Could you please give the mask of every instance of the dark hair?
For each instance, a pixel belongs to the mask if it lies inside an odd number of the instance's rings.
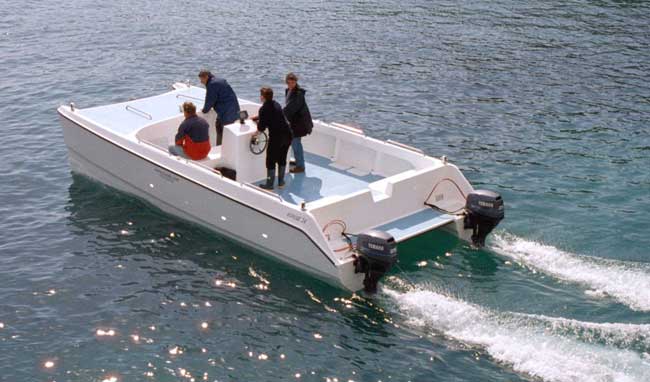
[[[184,102],[182,106],[183,107],[183,111],[191,115],[197,114],[196,113],[196,106],[191,102]]]
[[[211,71],[206,69],[201,69],[198,75],[200,77],[208,77],[212,76],[212,75]]]
[[[260,90],[260,91],[261,96],[266,100],[264,101],[269,101],[273,100],[273,90],[269,87],[262,87]]]
[[[285,81],[292,80],[297,82],[298,80],[298,79],[297,75],[292,72],[290,72],[286,75],[285,80]]]

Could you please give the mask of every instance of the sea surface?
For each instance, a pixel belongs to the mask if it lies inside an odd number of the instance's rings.
[[[53,381],[518,381],[597,382],[650,381],[650,3],[645,1],[302,1],[283,2],[235,1],[30,1],[0,3],[0,382]],[[71,102],[88,107],[162,93],[175,81],[193,80],[203,66],[227,78],[241,98],[257,99],[259,86],[270,85],[281,95],[286,72],[297,72],[315,118],[361,126],[368,135],[415,145],[433,156],[447,155],[475,186],[501,192],[506,202],[506,218],[483,250],[476,250],[446,233],[435,233],[400,248],[400,268],[393,271],[379,294],[371,297],[343,291],[156,209],[146,203],[71,172],[56,107]]]

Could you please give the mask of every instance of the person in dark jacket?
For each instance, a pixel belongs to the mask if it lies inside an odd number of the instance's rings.
[[[254,134],[256,136],[267,128],[269,132],[269,140],[266,155],[267,178],[266,183],[260,186],[265,189],[273,189],[275,176],[276,163],[278,167],[278,187],[283,188],[285,184],[284,179],[286,167],[286,159],[293,135],[290,127],[284,115],[281,105],[273,100],[273,89],[264,86],[260,91],[261,95],[260,99],[263,103],[258,112],[258,116],[252,118],[258,124],[258,131]]]
[[[196,114],[196,106],[191,102],[185,102],[182,106],[185,119],[179,126],[175,139],[176,146],[170,146],[169,151],[173,154],[189,158],[195,160],[200,160],[206,158],[211,148],[209,140],[209,125],[207,121]]]
[[[225,79],[215,77],[209,70],[202,70],[199,74],[199,78],[201,82],[206,88],[206,94],[205,101],[202,112],[207,114],[213,107],[217,114],[216,124],[217,136],[216,146],[222,145],[223,130],[224,126],[232,123],[238,120],[240,108],[236,94],[232,88]]]
[[[301,138],[311,133],[313,126],[311,115],[305,99],[306,90],[300,87],[297,82],[299,78],[293,73],[288,73],[285,80],[287,85],[285,92],[285,102],[284,113],[289,122],[294,135],[291,145],[296,162],[294,167],[290,169],[290,173],[303,173],[305,170],[304,153]]]

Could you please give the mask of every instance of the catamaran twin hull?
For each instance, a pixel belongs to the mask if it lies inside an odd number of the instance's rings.
[[[206,160],[195,161],[171,155],[168,148],[183,117],[178,107],[187,100],[201,105],[205,95],[204,89],[176,83],[172,92],[118,104],[82,109],[75,108],[73,104],[58,108],[72,170],[148,201],[164,211],[200,225],[310,273],[333,284],[355,291],[363,288],[374,291],[378,281],[397,259],[396,244],[443,226],[465,240],[481,245],[490,231],[503,217],[503,202],[499,195],[488,191],[475,191],[456,166],[442,159],[427,156],[417,149],[392,141],[385,142],[366,136],[361,130],[340,124],[315,121],[312,134],[303,139],[306,161],[305,174],[288,174],[285,189],[269,192],[257,186],[265,177],[264,155],[255,155],[250,148],[252,135],[256,128],[252,121],[243,119],[225,127],[222,146],[213,146]],[[241,109],[255,116],[260,105],[246,100],[239,100]],[[204,116],[211,124],[210,141],[215,144],[214,111]]]

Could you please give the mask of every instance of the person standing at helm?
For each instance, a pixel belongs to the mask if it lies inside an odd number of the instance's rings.
[[[303,173],[305,169],[304,152],[301,140],[302,137],[311,134],[313,126],[311,115],[305,99],[306,90],[300,87],[297,82],[299,78],[293,73],[288,73],[285,79],[287,86],[285,90],[285,106],[283,110],[286,117],[289,122],[294,135],[291,145],[296,162],[294,167],[290,169],[290,173]]]
[[[225,79],[216,77],[208,70],[201,70],[198,76],[201,82],[206,88],[206,94],[204,106],[202,110],[203,113],[208,113],[213,107],[217,114],[216,124],[217,136],[216,146],[222,145],[223,130],[224,126],[233,123],[238,119],[240,109],[237,97],[234,91]]]
[[[256,136],[261,132],[268,129],[269,133],[269,140],[266,155],[266,160],[267,176],[266,183],[259,186],[268,190],[273,189],[274,186],[276,163],[278,167],[278,187],[283,188],[285,184],[284,179],[286,168],[286,159],[293,135],[280,104],[273,100],[273,90],[267,86],[260,89],[260,99],[263,104],[260,108],[257,116],[252,118],[258,125]]]

